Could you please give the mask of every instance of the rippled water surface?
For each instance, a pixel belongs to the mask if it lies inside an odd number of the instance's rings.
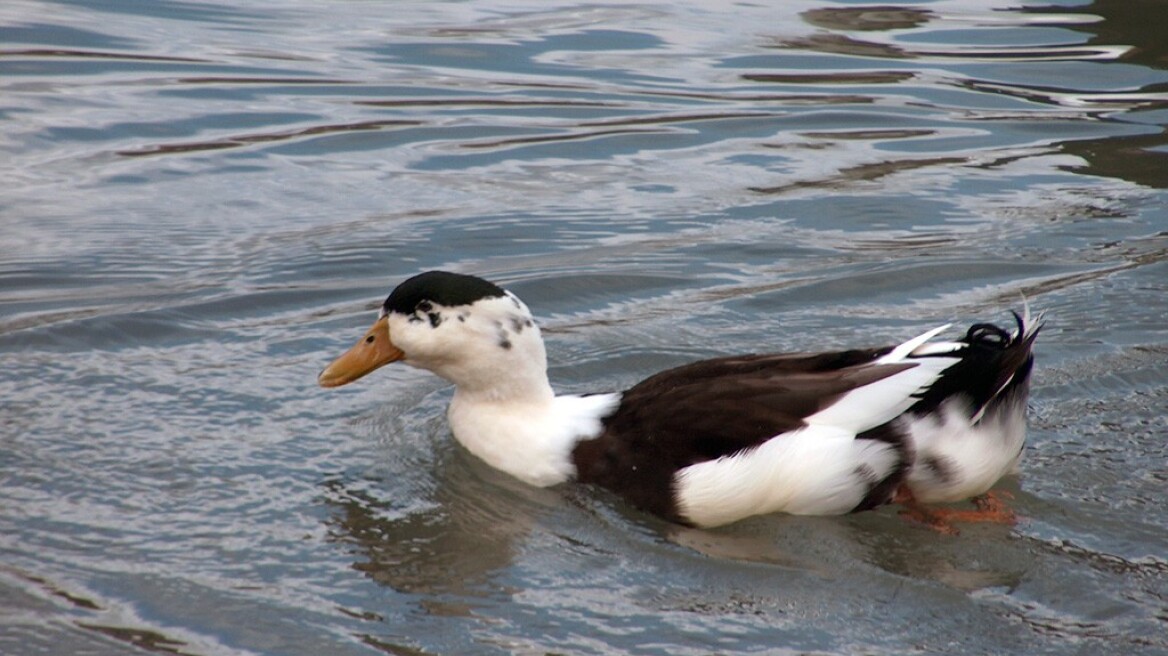
[[[921,2],[645,3],[6,0],[0,8],[0,652],[7,654],[247,654],[1168,653],[1168,48],[1164,4],[1150,1]],[[892,508],[841,518],[763,517],[709,532],[683,530],[638,513],[595,489],[531,489],[485,467],[451,441],[443,415],[450,389],[424,371],[389,367],[350,389],[319,390],[315,373],[361,334],[393,283],[431,267],[485,274],[521,295],[544,322],[555,385],[569,391],[615,390],[662,368],[713,354],[885,344],[943,322],[1004,321],[1024,296],[1049,316],[1038,346],[1029,443],[1019,476],[1001,483],[1022,519],[1017,526],[971,526],[951,538],[906,522]]]

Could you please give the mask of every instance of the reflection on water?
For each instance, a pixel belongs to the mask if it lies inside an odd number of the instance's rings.
[[[416,594],[474,596],[489,588],[489,579],[512,564],[518,547],[539,517],[526,497],[543,492],[555,499],[554,492],[524,489],[488,471],[486,480],[462,469],[458,476],[443,477],[441,486],[435,486],[424,510],[395,508],[392,500],[377,495],[386,493],[384,489],[361,490],[341,480],[326,481],[326,499],[336,510],[331,521],[333,538],[356,547],[354,568],[378,582],[399,591]]]
[[[0,212],[0,399],[0,653],[511,653],[1161,653],[1168,650],[1168,516],[1163,508],[1168,349],[1164,323],[1168,237],[1168,62],[1158,2],[861,4],[802,0],[774,6],[692,2],[627,6],[532,3],[202,3],[15,0],[0,6]],[[890,509],[843,518],[767,517],[714,531],[687,531],[639,514],[596,489],[531,490],[476,461],[451,442],[442,413],[450,392],[430,376],[401,367],[358,389],[321,395],[315,373],[370,317],[395,280],[440,266],[489,276],[514,289],[543,321],[555,385],[577,392],[618,390],[660,369],[708,355],[882,343],[946,321],[998,320],[1024,296],[1051,318],[1039,344],[1029,447],[1019,477],[1005,483],[1023,520],[1015,528],[973,527],[950,539],[911,525]]]

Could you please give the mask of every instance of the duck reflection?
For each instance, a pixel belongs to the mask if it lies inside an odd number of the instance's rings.
[[[997,587],[1011,589],[1020,584],[1036,558],[1025,542],[1015,539],[1016,529],[998,524],[963,527],[961,536],[942,535],[898,516],[893,508],[842,517],[767,516],[712,530],[686,528],[640,513],[602,491],[576,486],[547,489],[529,487],[484,465],[454,447],[435,468],[427,485],[400,485],[400,481],[334,479],[324,482],[326,502],[335,509],[328,526],[334,540],[352,546],[353,568],[373,580],[399,592],[461,599],[512,594],[504,574],[516,564],[537,527],[547,523],[594,542],[585,551],[633,550],[656,551],[663,542],[717,561],[770,566],[844,584],[851,578],[866,579],[877,571],[911,579],[933,582],[965,592]],[[470,610],[457,604],[430,612],[470,614]],[[1023,505],[1027,495],[1016,492]],[[399,499],[404,489],[411,499]],[[597,526],[570,526],[587,522]]]
[[[662,533],[669,541],[713,558],[772,565],[814,575],[822,579],[842,582],[864,576],[860,571],[866,569],[915,580],[934,582],[964,592],[1000,587],[1013,590],[1034,566],[1036,556],[1025,540],[1017,539],[1017,528],[999,524],[962,525],[960,535],[942,535],[929,528],[901,517],[895,507],[886,507],[879,510],[838,517],[767,516],[716,530],[701,530],[673,527]],[[1024,506],[1031,498],[1009,485],[1009,489]]]
[[[430,595],[485,596],[501,590],[495,577],[513,564],[517,550],[539,518],[560,500],[557,492],[529,487],[478,463],[458,449],[448,449],[432,471],[411,471],[394,480],[336,478],[323,482],[325,501],[335,510],[328,523],[332,539],[352,546],[353,568],[373,580],[400,592]]]
[[[604,554],[655,554],[685,568],[765,567],[770,571],[845,586],[858,585],[881,573],[936,583],[962,591],[1018,586],[1036,557],[1012,527],[997,525],[963,525],[961,536],[942,535],[898,516],[896,507],[840,517],[763,516],[714,530],[689,529],[640,512],[605,491],[571,483],[547,489],[529,486],[484,464],[450,439],[444,423],[429,407],[444,402],[424,395],[415,409],[387,408],[372,419],[374,433],[392,436],[378,448],[388,455],[372,475],[342,475],[322,482],[322,498],[332,511],[327,522],[331,539],[349,548],[353,570],[398,592],[426,596],[428,613],[471,615],[472,600],[516,593],[510,583],[524,578],[510,573],[518,563],[539,567],[541,548],[555,549],[557,559],[584,564]],[[1015,507],[1023,517],[1041,504],[1018,489],[1015,479],[1006,479],[1003,487],[1015,496]],[[679,548],[670,557],[660,550],[664,543]],[[404,443],[393,436],[413,435]]]

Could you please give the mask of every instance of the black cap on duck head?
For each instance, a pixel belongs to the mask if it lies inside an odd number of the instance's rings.
[[[421,302],[426,301],[447,307],[468,305],[485,298],[495,298],[505,296],[505,291],[492,283],[474,276],[442,271],[430,271],[413,277],[399,284],[388,297],[383,305],[384,313],[413,314]]]

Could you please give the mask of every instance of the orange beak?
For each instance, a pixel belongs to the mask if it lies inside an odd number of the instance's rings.
[[[404,352],[393,344],[390,338],[387,317],[382,317],[377,320],[360,341],[325,368],[318,377],[318,383],[323,387],[337,387],[354,381],[385,365],[404,358]]]

